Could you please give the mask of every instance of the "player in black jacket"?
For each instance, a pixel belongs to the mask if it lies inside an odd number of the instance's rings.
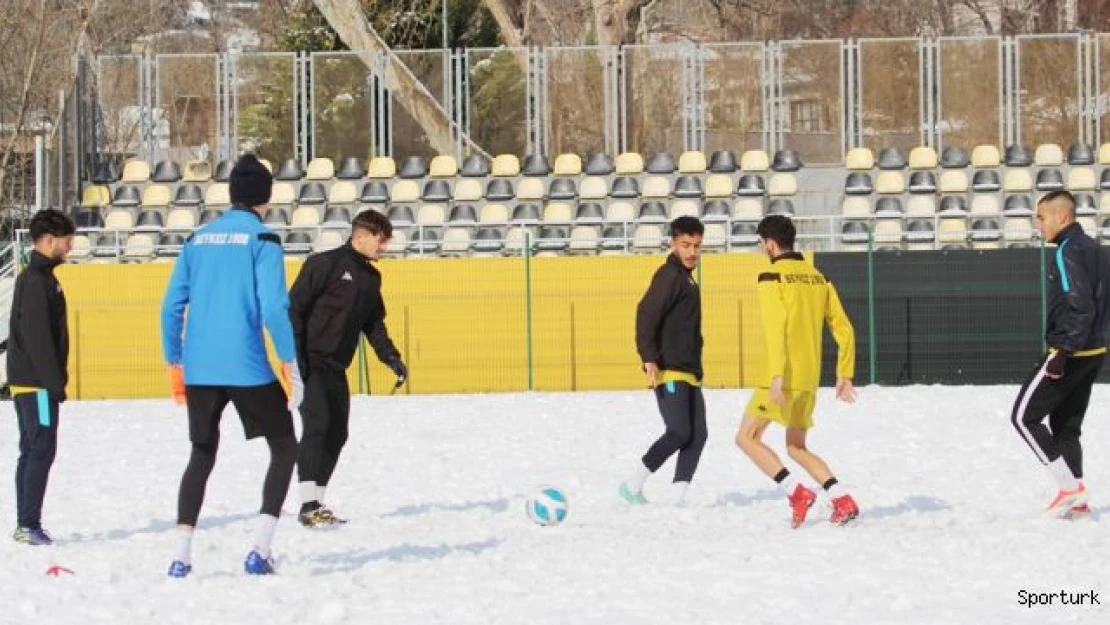
[[[1075,200],[1068,191],[1055,191],[1045,195],[1037,204],[1037,219],[1045,239],[1057,245],[1048,264],[1046,343],[1049,349],[1019,393],[1012,412],[1012,423],[1056,481],[1059,491],[1046,510],[1051,515],[1081,516],[1089,513],[1086,490],[1083,483],[1081,428],[1093,385],[1102,366],[1107,349],[1107,322],[1110,317],[1110,267],[1097,242],[1087,235],[1075,220]]]
[[[674,503],[682,503],[688,486],[696,470],[707,436],[704,400],[700,386],[703,375],[700,290],[692,274],[698,263],[704,230],[703,224],[695,217],[679,217],[670,224],[671,252],[663,265],[657,270],[647,291],[636,309],[636,344],[649,385],[653,390],[666,428],[665,433],[648,449],[630,479],[620,485],[619,492],[624,499],[635,504],[647,503],[641,491],[645,481],[674,453],[678,453],[674,479]]]
[[[71,250],[75,229],[73,221],[61,211],[44,209],[33,216],[29,230],[34,245],[29,264],[16,278],[11,311],[7,361],[9,381],[19,427],[19,455],[16,467],[17,528],[13,534],[14,541],[34,545],[50,545],[53,541],[41,524],[41,514],[50,470],[56,454],[59,406],[66,398],[68,349],[69,345],[64,292],[53,272]]]
[[[351,240],[339,248],[311,256],[304,264],[290,292],[290,313],[296,341],[300,370],[305,381],[305,394],[300,409],[303,421],[303,430],[298,453],[298,473],[302,503],[299,521],[308,528],[344,522],[323,504],[325,491],[348,436],[350,396],[346,373],[357,350],[360,334],[366,335],[378,358],[393,370],[397,377],[395,389],[405,382],[407,370],[397,349],[389,338],[384,322],[386,312],[381,293],[381,275],[371,262],[378,259],[392,235],[391,224],[385,216],[373,211],[365,211],[354,217]]]

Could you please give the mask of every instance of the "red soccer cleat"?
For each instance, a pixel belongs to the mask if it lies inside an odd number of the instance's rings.
[[[1087,493],[1084,486],[1081,482],[1075,490],[1060,490],[1054,499],[1045,510],[1045,514],[1058,517],[1076,507],[1085,504],[1087,499]]]
[[[1076,505],[1070,508],[1064,516],[1067,519],[1072,520],[1088,518],[1091,513],[1089,505],[1086,503],[1081,503],[1083,504]]]
[[[833,524],[840,525],[844,525],[859,516],[859,509],[856,503],[849,494],[832,500],[833,510],[830,520]]]
[[[816,493],[799,483],[792,494],[787,497],[792,510],[792,528],[799,528],[804,522],[808,512],[816,500]]]

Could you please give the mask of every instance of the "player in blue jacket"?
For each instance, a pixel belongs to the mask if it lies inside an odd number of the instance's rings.
[[[187,406],[192,452],[180,484],[178,507],[179,544],[168,575],[181,578],[191,573],[191,544],[209,476],[216,460],[221,414],[229,402],[235,405],[247,439],[265,436],[271,452],[254,546],[248,554],[244,566],[248,574],[273,574],[270,544],[290,483],[298,451],[292,415],[303,397],[303,384],[298,368],[286,284],[281,240],[262,223],[259,212],[270,201],[272,174],[251,154],[238,160],[230,176],[230,195],[234,205],[219,218],[194,232],[187,240],[176,263],[163,302],[161,317],[164,355],[169,367],[173,400]],[[282,376],[289,398],[268,362],[262,327],[268,329],[282,366]]]

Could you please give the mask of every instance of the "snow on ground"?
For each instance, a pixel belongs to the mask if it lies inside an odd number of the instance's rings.
[[[811,447],[824,454],[860,504],[863,516],[852,527],[830,527],[823,499],[804,528],[791,531],[784,496],[735,449],[732,438],[749,391],[708,391],[710,439],[686,506],[629,507],[615,495],[617,486],[662,427],[649,392],[355,398],[351,437],[330,492],[331,505],[353,521],[338,531],[308,531],[295,524],[296,490],[291,489],[275,543],[279,576],[250,579],[241,570],[253,529],[267,453],[263,442],[245,443],[233,411],[225,417],[222,445],[194,546],[194,575],[183,581],[165,577],[172,552],[177,486],[189,449],[184,412],[167,401],[67,403],[63,408],[60,446],[43,517],[58,542],[51,548],[31,548],[0,539],[0,623],[599,623],[1106,623],[1110,610],[1110,413],[1110,387],[1096,388],[1086,426],[1087,466],[1095,519],[1077,523],[1038,516],[1052,494],[1050,480],[1008,422],[1016,387],[864,388],[855,407],[838,404],[822,389]],[[557,529],[534,526],[523,513],[523,495],[540,483],[558,484],[570,497],[569,520]],[[1059,591],[1099,593],[1097,606],[1022,606],[1023,596]],[[13,475],[17,444],[11,403],[5,403],[6,423],[0,430],[0,475]],[[665,496],[673,460],[646,487],[648,499]],[[0,489],[0,515],[14,522],[14,488]],[[76,573],[55,578],[43,573],[57,563]],[[770,438],[781,451],[781,430],[771,429]]]

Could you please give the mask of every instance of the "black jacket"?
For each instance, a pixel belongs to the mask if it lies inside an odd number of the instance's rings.
[[[669,370],[693,373],[699,380],[703,377],[700,289],[680,259],[672,253],[656,272],[649,287],[637,307],[636,320],[636,345],[642,362],[655,362],[661,370]]]
[[[8,343],[7,362],[9,381],[11,385],[44,388],[59,401],[64,401],[68,375],[67,366],[69,346],[65,298],[60,284],[52,272],[59,263],[33,250],[29,266],[16,278],[10,320],[10,335]]]
[[[1057,244],[1048,263],[1046,343],[1050,347],[1069,353],[1084,350],[1106,347],[1107,322],[1110,318],[1110,282],[1110,267],[1097,242],[1086,234],[1078,223],[1073,223],[1061,231],[1053,242]]]
[[[290,291],[290,313],[302,376],[307,377],[312,367],[325,367],[342,371],[350,366],[357,348],[360,332],[366,335],[378,358],[386,363],[400,355],[388,335],[384,323],[386,312],[381,293],[381,275],[368,259],[354,250],[349,242],[341,247],[308,257]]]

